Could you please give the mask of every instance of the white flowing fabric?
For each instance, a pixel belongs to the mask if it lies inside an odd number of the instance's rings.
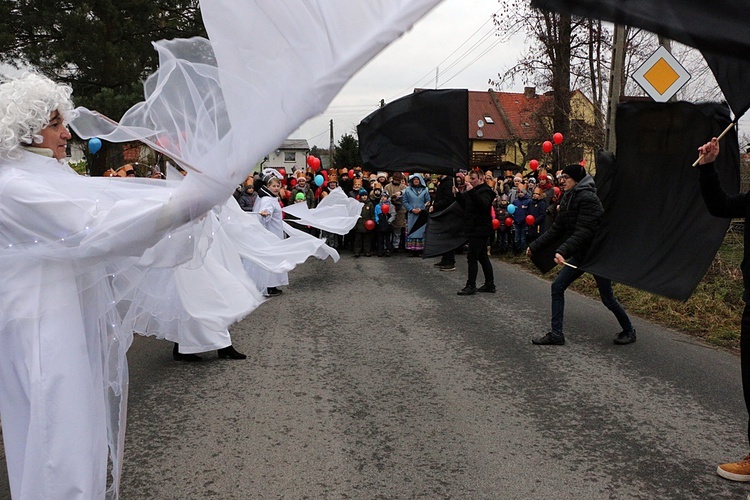
[[[300,223],[308,224],[328,232],[343,235],[347,234],[354,226],[359,218],[363,204],[353,198],[348,197],[341,188],[335,188],[318,205],[315,209],[309,209],[305,203],[296,203],[283,208],[285,213],[298,218]]]
[[[121,301],[112,285],[121,270],[132,277],[140,259],[148,259],[148,249],[159,243],[165,251],[158,257],[159,265],[176,266],[199,254],[195,241],[205,240],[203,224],[186,225],[186,213],[204,213],[227,195],[210,189],[200,194],[195,183],[134,182],[113,178],[85,178],[51,158],[24,152],[19,160],[0,160],[0,341],[0,408],[11,489],[14,498],[104,498],[107,487],[107,447],[109,443],[114,479],[109,495],[116,496],[124,434],[127,369],[124,356],[132,340],[132,325],[121,318]],[[134,278],[133,287],[142,281]]]
[[[349,78],[369,60],[439,2],[435,0],[203,0],[201,10],[211,42],[200,38],[157,42],[161,67],[145,83],[145,100],[127,112],[119,126],[84,108],[72,125],[81,138],[99,137],[114,142],[141,140],[167,154],[192,173],[178,186],[152,181],[145,183],[73,177],[52,160],[25,155],[21,160],[0,162],[0,305],[3,317],[0,321],[0,407],[13,498],[117,498],[124,439],[127,375],[126,353],[138,318],[151,318],[150,313],[138,314],[139,299],[170,289],[180,293],[174,273],[156,273],[164,289],[146,290],[148,269],[209,261],[206,224],[195,220],[224,201],[257,162],[309,118],[321,113]],[[163,300],[161,313],[177,322],[188,319],[190,306],[172,311]],[[112,484],[107,490],[107,443],[112,464]]]

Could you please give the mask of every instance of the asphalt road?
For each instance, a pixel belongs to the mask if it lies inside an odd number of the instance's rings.
[[[457,297],[466,277],[466,263],[460,255],[457,272],[435,271],[432,262],[403,256],[355,259],[346,252],[339,263],[311,261],[293,272],[283,295],[272,299],[231,330],[236,347],[250,356],[244,361],[220,360],[211,352],[201,364],[171,361],[171,343],[138,337],[130,352],[131,387],[122,492],[122,499],[431,498],[484,499],[670,499],[744,498],[750,487],[715,476],[717,462],[738,459],[747,452],[738,358],[634,317],[639,341],[626,347],[612,344],[618,324],[602,304],[568,291],[565,346],[532,346],[530,339],[547,331],[550,284],[511,266],[493,260],[499,293]]]

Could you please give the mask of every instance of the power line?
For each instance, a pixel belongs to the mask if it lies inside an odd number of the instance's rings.
[[[499,9],[494,13],[492,14],[488,20],[487,20],[465,40],[452,52],[435,67],[439,67],[449,59],[465,45],[479,32],[484,28],[487,23],[492,22],[493,16],[503,9]],[[431,79],[435,69],[432,69],[418,80],[397,94],[387,99],[389,101],[401,96],[410,90],[417,87],[428,78]],[[468,52],[470,52],[479,44],[486,39],[487,35],[490,33],[495,31],[494,27],[489,33],[482,36],[479,42],[476,42]],[[464,52],[463,58],[467,56],[467,52]],[[454,66],[457,63],[453,63]]]

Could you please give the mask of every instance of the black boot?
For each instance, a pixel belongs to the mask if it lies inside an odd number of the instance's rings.
[[[246,355],[239,352],[232,346],[234,345],[229,345],[229,346],[218,350],[217,352],[220,359],[224,359],[228,358],[237,360],[246,359],[247,357]]]
[[[201,357],[195,354],[185,354],[179,353],[179,345],[175,342],[173,350],[173,360],[178,361],[193,362],[202,361]]]

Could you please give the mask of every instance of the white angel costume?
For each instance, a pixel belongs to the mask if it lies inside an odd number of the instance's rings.
[[[364,2],[336,0],[202,0],[200,9],[211,41],[199,38],[156,43],[161,66],[145,83],[145,100],[127,111],[119,125],[85,109],[72,124],[81,138],[97,137],[114,142],[140,140],[171,157],[190,174],[179,185],[82,178],[54,160],[26,152],[16,160],[0,160],[0,351],[0,409],[12,495],[17,499],[90,499],[117,498],[123,448],[127,392],[127,351],[135,328],[154,319],[147,310],[164,306],[163,318],[180,318],[164,301],[156,307],[140,300],[157,291],[145,289],[147,270],[204,262],[201,244],[212,240],[200,218],[213,207],[224,202],[247,174],[247,168],[271,151],[306,120],[322,112],[345,83],[363,65],[434,6],[440,0],[371,0]],[[107,488],[107,457],[112,461],[112,482]],[[160,278],[169,283],[169,272]]]

